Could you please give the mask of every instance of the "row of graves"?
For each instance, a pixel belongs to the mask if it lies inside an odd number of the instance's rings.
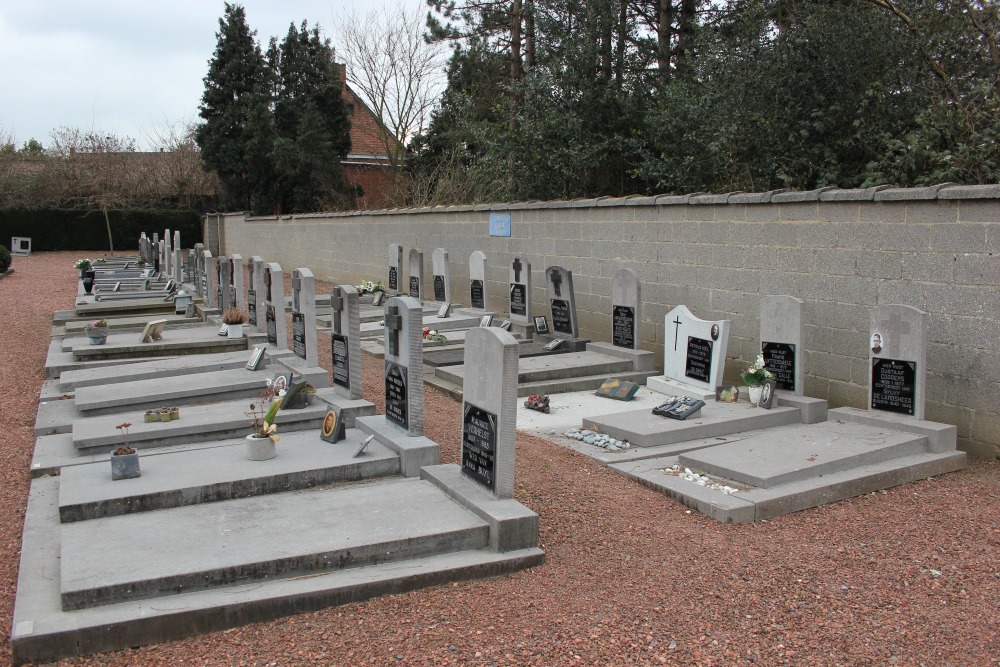
[[[640,282],[634,272],[624,268],[615,275],[612,287],[612,312],[607,315],[614,333],[610,342],[594,342],[580,336],[572,272],[556,265],[544,269],[548,313],[533,313],[532,294],[532,264],[526,256],[514,256],[508,266],[508,298],[504,304],[489,303],[487,256],[481,251],[472,252],[468,260],[468,284],[461,295],[452,294],[448,252],[440,247],[432,252],[432,290],[425,291],[423,252],[415,248],[409,250],[404,283],[403,248],[398,244],[389,244],[387,294],[404,293],[424,304],[424,361],[428,369],[427,382],[456,397],[461,397],[467,368],[464,363],[466,337],[473,328],[499,328],[511,332],[518,341],[519,366],[516,395],[523,396],[596,389],[611,375],[623,380],[640,383],[656,373],[654,354],[640,350]],[[370,311],[372,337],[365,350],[381,355],[385,348],[381,333],[381,312],[373,307]],[[469,299],[467,307],[457,300]]]
[[[876,306],[871,315],[867,409],[827,407],[826,401],[804,396],[805,371],[802,300],[788,296],[770,296],[760,299],[760,357],[740,375],[749,386],[723,384],[730,322],[700,320],[682,305],[667,313],[663,375],[648,379],[642,402],[618,404],[614,410],[601,410],[599,396],[585,401],[572,426],[553,439],[593,457],[616,471],[723,522],[752,522],[964,468],[965,453],[956,450],[957,427],[925,420],[927,313],[905,305]]]
[[[56,313],[45,384],[40,399],[11,640],[14,664],[45,661],[173,639],[451,581],[502,574],[542,564],[537,515],[513,499],[518,341],[500,327],[471,329],[464,339],[468,366],[479,381],[464,387],[461,464],[440,465],[440,445],[424,435],[423,304],[407,296],[387,298],[382,305],[386,410],[381,416],[361,393],[361,299],[353,285],[337,285],[328,298],[333,354],[333,372],[317,366],[317,299],[312,273],[304,267],[291,271],[291,299],[286,301],[282,267],[255,257],[247,264],[249,289],[245,289],[239,257],[215,258],[202,247],[181,254],[175,244],[173,270],[191,302],[184,305],[159,299],[100,301],[81,290],[76,309]],[[220,327],[221,311],[244,303],[253,316],[238,337]],[[86,324],[95,317],[103,319],[109,332],[102,343],[93,345]],[[290,304],[292,331],[289,338],[284,315]],[[99,357],[82,353],[90,348],[104,350]]]

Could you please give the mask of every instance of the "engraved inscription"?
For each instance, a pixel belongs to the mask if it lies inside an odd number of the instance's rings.
[[[462,455],[462,469],[464,473],[487,488],[494,490],[496,485],[496,462],[497,420],[496,415],[473,405],[464,403]]]
[[[688,338],[687,351],[685,365],[685,376],[694,379],[707,383],[710,382],[712,358],[712,341],[689,336]]]
[[[871,408],[903,414],[913,415],[914,411],[916,387],[916,362],[873,357],[871,378],[872,386],[872,397]]]
[[[340,386],[346,389],[350,389],[350,366],[348,342],[347,337],[340,334],[331,333],[332,349],[333,375],[333,381],[335,385]]]
[[[385,365],[385,417],[403,428],[408,428],[408,401],[407,368],[386,360]]]
[[[635,330],[635,308],[630,306],[615,305],[613,308],[613,324],[612,341],[613,345],[629,349],[634,349],[636,337]]]
[[[777,388],[791,391],[795,391],[795,373],[796,367],[795,344],[763,342],[762,346],[765,368],[774,374]]]

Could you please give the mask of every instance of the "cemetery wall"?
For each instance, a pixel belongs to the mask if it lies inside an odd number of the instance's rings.
[[[533,309],[546,316],[544,268],[558,264],[573,272],[582,335],[601,342],[610,340],[611,280],[618,268],[634,269],[642,282],[643,316],[641,331],[643,349],[657,351],[661,368],[665,313],[682,303],[700,318],[732,320],[726,380],[736,382],[741,363],[752,360],[759,346],[759,299],[766,294],[788,294],[804,300],[806,395],[829,400],[830,406],[865,407],[869,318],[873,305],[897,303],[915,306],[929,312],[927,418],[957,425],[960,448],[979,456],[1000,457],[1000,260],[1000,186],[938,186],[914,189],[835,190],[648,197],[447,207],[257,218],[225,214],[215,233],[206,222],[206,240],[217,234],[226,253],[257,254],[286,268],[309,267],[319,279],[356,283],[364,279],[386,280],[388,243],[423,249],[428,276],[432,249],[440,246],[450,251],[452,291],[468,304],[468,256],[477,249],[487,253],[489,298],[494,311],[506,312],[508,263],[515,254],[529,258],[533,271]],[[488,236],[489,215],[510,213],[511,237]]]

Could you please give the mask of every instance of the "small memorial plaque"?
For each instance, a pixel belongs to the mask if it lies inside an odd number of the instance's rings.
[[[513,315],[527,316],[527,310],[526,285],[514,283],[510,285],[510,313]]]
[[[275,307],[268,305],[265,312],[267,340],[269,344],[277,345],[277,329],[275,311]]]
[[[345,432],[345,428],[338,409],[331,409],[326,413],[321,428],[321,439],[327,442],[334,443],[338,442],[344,438]]]
[[[415,298],[420,298],[420,279],[416,276],[411,276],[409,283],[409,296]]]
[[[246,370],[255,371],[259,369],[263,361],[265,349],[262,345],[254,347],[250,358],[246,366]]]
[[[437,318],[448,318],[450,314],[450,311],[452,307],[452,303],[444,303],[440,308],[437,314]]]
[[[440,302],[446,301],[446,294],[444,276],[440,275],[433,275],[434,289],[434,300]]]
[[[375,435],[369,435],[362,439],[352,456],[354,459],[362,455],[367,447],[374,439]]]
[[[488,315],[484,315],[481,319],[480,323],[480,327],[491,327],[494,316],[491,314]]]
[[[485,298],[483,280],[471,280],[471,306],[474,308],[481,309],[485,308]]]
[[[685,376],[694,379],[704,382],[710,382],[711,367],[712,361],[712,341],[689,336],[688,338],[687,351],[685,362]]]
[[[500,328],[505,331],[509,331],[512,325],[511,321],[509,320],[504,320],[500,325],[499,329]]]
[[[565,341],[565,339],[557,338],[550,341],[550,342],[543,346],[543,349],[550,351],[554,350],[561,346]]]
[[[758,403],[758,407],[765,409],[771,409],[775,403],[775,392],[777,384],[775,380],[767,380],[762,386],[762,391],[760,400]]]
[[[497,426],[496,415],[467,403],[464,406],[462,454],[462,468],[465,474],[491,490],[495,489]]]
[[[573,334],[572,324],[569,305],[569,301],[558,299],[551,300],[552,322],[552,327],[553,331],[570,335]]]
[[[613,308],[613,323],[612,342],[614,346],[630,349],[634,349],[636,336],[635,317],[635,308],[630,306],[616,305]]]
[[[609,379],[604,381],[596,393],[597,396],[623,401],[628,401],[632,400],[640,387],[638,384],[628,381],[624,381],[617,379]]]
[[[389,267],[388,282],[388,288],[392,290],[398,290],[398,272],[397,267]]]
[[[871,408],[913,416],[916,396],[916,362],[896,360],[885,358],[873,358],[871,375],[872,389]]]
[[[305,324],[305,314],[296,312],[292,314],[292,331],[293,353],[298,357],[305,359],[307,355],[305,339],[306,335]]]
[[[373,293],[372,301],[372,305],[377,307],[382,305],[385,295],[384,291],[377,291]]]
[[[331,333],[332,349],[333,381],[335,385],[340,386],[346,389],[350,389],[350,376],[349,372],[350,368],[348,340],[346,336],[339,334]]]
[[[408,401],[407,368],[386,360],[385,365],[385,417],[403,428],[408,428]]]
[[[541,334],[548,334],[549,330],[547,318],[544,316],[534,316],[535,332]]]
[[[700,413],[701,408],[705,405],[704,401],[690,397],[678,397],[674,396],[668,398],[666,402],[652,409],[652,413],[659,416],[680,420],[685,420]]]
[[[777,389],[795,391],[795,376],[796,366],[795,345],[786,343],[762,342],[762,350],[765,368],[775,375]]]
[[[257,326],[257,306],[256,291],[252,289],[248,289],[248,321],[250,325]]]

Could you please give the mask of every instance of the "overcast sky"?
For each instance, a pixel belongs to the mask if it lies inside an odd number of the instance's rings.
[[[208,61],[214,51],[218,21],[224,10],[223,0],[0,0],[0,136],[13,134],[18,146],[33,137],[48,146],[50,131],[64,126],[131,137],[143,148],[152,149],[156,128],[180,121],[196,121]],[[292,22],[298,26],[305,18],[311,27],[317,23],[330,38],[335,19],[351,8],[363,13],[384,7],[425,8],[424,0],[243,0],[249,26],[265,49],[270,36],[283,36]]]

